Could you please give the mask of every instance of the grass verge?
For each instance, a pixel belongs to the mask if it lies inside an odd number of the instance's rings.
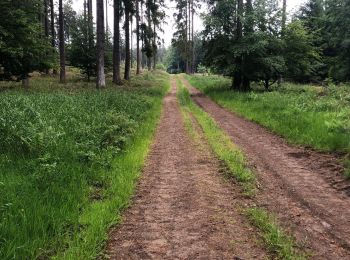
[[[210,146],[219,160],[223,161],[227,167],[227,171],[243,186],[243,194],[247,196],[253,196],[255,193],[256,179],[254,173],[247,167],[243,153],[236,147],[222,129],[218,127],[214,120],[191,100],[189,92],[184,86],[182,82],[177,78],[177,83],[179,88],[177,94],[178,98],[184,118],[186,128],[189,129],[190,134],[198,139],[194,129],[190,120],[190,113],[195,117],[201,127],[206,138]],[[293,237],[285,233],[274,218],[265,209],[257,207],[244,209],[249,221],[260,230],[262,238],[269,251],[275,255],[279,259],[306,259],[305,255],[298,247]]]
[[[64,86],[56,84],[56,79],[47,77],[32,79],[32,89],[27,92],[15,88],[0,93],[0,250],[0,259],[95,259],[104,246],[109,227],[118,222],[122,210],[128,203],[149,148],[160,115],[162,100],[169,86],[169,74],[154,72],[135,77],[128,86],[115,88],[110,82],[105,90],[97,92],[92,84],[73,81]]]
[[[284,137],[290,142],[296,144],[310,146],[318,150],[325,151],[335,151],[349,154],[345,161],[347,168],[347,174],[350,178],[350,89],[348,85],[338,86],[330,86],[326,88],[307,85],[300,85],[288,83],[284,83],[281,87],[269,92],[264,91],[260,88],[255,86],[253,91],[245,93],[233,91],[230,88],[231,80],[220,76],[214,76],[186,75],[186,77],[192,85],[199,89],[219,104],[234,112],[248,119],[256,122]]]

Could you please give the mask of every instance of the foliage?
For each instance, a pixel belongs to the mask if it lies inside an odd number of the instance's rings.
[[[321,49],[322,55],[323,66],[320,66],[316,74],[319,78],[324,79],[328,77],[332,78],[338,81],[348,81],[350,78],[350,43],[350,21],[349,17],[350,7],[350,2],[347,0],[328,0],[324,1],[320,0],[308,0],[301,8],[296,18],[301,20],[306,26],[308,34],[312,35],[312,40],[314,45]]]
[[[38,19],[38,15],[42,7],[42,3],[38,0],[18,1],[19,0],[9,1],[0,1],[0,15],[1,19],[0,32],[0,80],[18,79],[18,80],[27,78],[29,73],[33,72],[35,70],[43,70],[51,67],[54,60],[52,55],[53,53],[48,39],[43,36],[40,23]]]
[[[0,245],[0,259],[48,258],[58,254],[58,258],[79,259],[94,258],[101,249],[109,226],[117,220],[121,209],[127,204],[148,149],[156,123],[159,117],[162,98],[167,84],[168,75],[157,72],[156,77],[147,73],[133,80],[129,88],[121,89],[109,88],[102,92],[94,89],[93,84],[78,88],[48,88],[54,83],[51,78],[36,78],[33,82],[33,89],[30,93],[17,90],[9,90],[1,93],[0,104]]]
[[[287,26],[284,37],[285,45],[284,51],[284,55],[286,66],[285,78],[300,82],[305,82],[311,79],[316,75],[318,70],[322,67],[321,58],[317,49],[313,45],[314,34],[312,32],[308,32],[301,21],[296,20],[289,24]]]
[[[230,83],[228,79],[218,76],[187,76],[192,84],[203,91],[221,105],[249,119],[257,122],[285,137],[291,142],[306,145],[310,145],[318,149],[328,151],[337,151],[350,152],[350,105],[349,98],[350,94],[348,86],[330,86],[327,88],[290,84],[286,84],[272,92],[262,92],[258,90],[250,93],[244,93],[232,92],[229,87]]]
[[[83,74],[87,76],[88,80],[92,76],[96,76],[96,47],[94,43],[90,44],[91,39],[89,39],[90,35],[89,30],[89,22],[87,18],[81,15],[76,18],[76,27],[71,31],[72,37],[72,41],[70,46],[69,57],[71,65],[81,69]],[[93,43],[94,41],[94,35],[92,35]]]

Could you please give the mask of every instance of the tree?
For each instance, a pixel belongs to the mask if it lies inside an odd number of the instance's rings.
[[[89,22],[86,14],[77,17],[76,22],[76,27],[72,29],[71,33],[72,37],[70,52],[70,61],[71,65],[80,68],[89,81],[91,77],[96,75],[96,48],[90,48],[89,43]]]
[[[289,79],[294,81],[305,82],[313,78],[316,73],[315,72],[318,68],[321,63],[318,49],[313,46],[313,34],[308,32],[301,21],[296,20],[286,26],[284,36],[285,47],[284,50],[284,57],[286,65],[286,69],[285,76]]]
[[[283,36],[286,27],[287,17],[287,0],[283,0],[282,15],[282,24],[281,26],[282,34]]]
[[[55,23],[55,15],[54,4],[54,0],[50,0],[50,21],[51,39],[51,45],[53,53],[54,56],[56,53],[56,40]],[[53,69],[53,74],[56,75],[57,73],[55,66]]]
[[[37,18],[38,14],[42,12],[40,2],[36,0],[31,0],[24,3],[21,1],[0,1],[0,15],[1,19],[0,32],[0,80],[22,80],[23,86],[28,88],[29,84],[29,74],[35,70],[44,70],[52,67],[53,59],[51,49],[49,43],[45,37],[42,37],[42,26],[40,22]]]
[[[130,50],[130,14],[132,11],[132,4],[131,0],[124,0],[125,22],[124,26],[125,36],[125,56],[126,54],[125,62],[124,79],[129,81],[130,77],[131,55]]]
[[[324,54],[326,57],[328,68],[328,76],[338,81],[350,81],[350,9],[350,0],[336,0],[332,1],[328,0],[325,3],[325,20],[323,28],[323,38],[326,43],[324,49]]]
[[[61,83],[65,83],[66,78],[65,65],[65,46],[64,27],[64,22],[63,5],[62,0],[59,0],[59,43],[60,63],[60,81]]]
[[[114,83],[119,85],[121,84],[120,67],[120,27],[119,22],[120,24],[120,16],[121,0],[114,0],[114,34],[113,55],[113,81]]]
[[[204,65],[209,66],[215,71],[232,77],[232,88],[236,90],[245,91],[249,90],[250,86],[250,81],[263,82],[266,89],[276,81],[284,69],[283,48],[283,43],[280,37],[280,14],[277,0],[256,0],[253,5],[252,1],[248,1],[244,4],[242,0],[233,1],[225,0],[223,1],[210,1],[209,14],[205,17],[204,46],[205,52]]]
[[[174,13],[174,17],[176,29],[175,33],[173,34],[172,45],[179,53],[181,57],[185,64],[185,67],[184,72],[188,73],[189,71],[189,66],[190,52],[189,54],[190,46],[188,36],[189,36],[188,15],[188,0],[178,0],[177,2],[176,0],[176,5],[177,13]]]
[[[105,82],[104,63],[104,54],[105,56],[104,50],[105,38],[104,17],[104,4],[103,0],[98,0],[96,1],[97,13],[97,47],[97,76],[96,85],[97,89],[104,88],[106,84]]]
[[[136,74],[140,74],[141,61],[140,48],[140,21],[139,4],[140,0],[136,0],[136,46],[137,44],[136,53]]]

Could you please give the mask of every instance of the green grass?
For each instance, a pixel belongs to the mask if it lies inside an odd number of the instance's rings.
[[[245,93],[235,92],[230,89],[231,80],[220,76],[196,76],[186,76],[190,83],[212,98],[217,103],[241,115],[266,127],[285,138],[292,143],[297,144],[310,146],[321,151],[336,151],[350,153],[350,86],[331,86],[325,89],[308,85],[299,85],[286,83],[278,89],[268,92],[263,91],[258,88],[251,92]]]
[[[253,196],[256,192],[256,178],[253,172],[247,166],[243,153],[233,144],[231,140],[209,115],[196,105],[191,99],[188,90],[184,87],[182,82],[177,79],[179,89],[177,94],[178,98],[184,118],[185,125],[192,137],[198,138],[192,125],[190,114],[192,114],[198,122],[201,127],[206,138],[215,155],[227,166],[227,172],[237,180],[243,186],[243,194],[247,196]],[[305,255],[298,247],[293,237],[285,233],[275,220],[265,209],[255,207],[245,209],[246,214],[251,223],[259,229],[263,240],[269,251],[279,259],[306,259]]]
[[[32,90],[25,92],[17,88],[0,93],[0,254],[0,259],[29,259],[42,258],[73,259],[94,259],[103,248],[109,227],[118,222],[121,211],[128,203],[148,151],[161,110],[161,101],[169,85],[168,74],[157,72],[134,78],[128,86],[116,88],[110,84],[106,90],[98,91],[93,88],[94,84],[82,83],[73,80],[65,86],[59,86],[54,79],[48,77],[32,79]]]
[[[261,231],[263,239],[269,251],[277,255],[279,259],[289,260],[306,259],[308,257],[297,248],[295,240],[290,236],[285,233],[279,226],[274,218],[264,209],[255,207],[256,208],[251,208],[246,211],[247,216],[252,223],[254,225]]]
[[[207,139],[210,146],[220,161],[224,162],[226,167],[228,168],[228,172],[241,184],[245,195],[249,196],[253,196],[255,192],[256,180],[255,176],[250,169],[246,166],[246,162],[243,153],[232,143],[230,138],[215,122],[211,117],[195,104],[192,101],[190,97],[189,92],[183,85],[181,81],[177,80],[177,83],[179,87],[178,98],[181,107],[185,114],[191,113],[195,117],[202,129]],[[186,123],[190,118],[185,116],[185,125],[190,125],[190,122]]]

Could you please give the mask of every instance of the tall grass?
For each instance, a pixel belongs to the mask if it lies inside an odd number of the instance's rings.
[[[160,113],[162,98],[168,86],[168,75],[162,73],[148,74],[135,78],[129,87],[117,88],[110,86],[102,92],[88,87],[64,88],[56,86],[53,79],[46,78],[33,80],[33,90],[28,93],[20,90],[13,90],[0,93],[0,254],[0,259],[29,259],[40,258],[89,259],[94,258],[101,249],[109,226],[117,221],[121,209],[126,205],[133,190],[134,184],[142,166]]]
[[[230,80],[226,78],[218,76],[186,76],[190,83],[201,90],[219,104],[241,115],[266,127],[286,138],[292,143],[310,146],[316,149],[324,151],[336,151],[350,153],[350,86],[332,86],[324,88],[307,85],[298,85],[286,83],[281,87],[269,92],[265,92],[258,88],[253,91],[247,93],[235,92],[230,89]]]

